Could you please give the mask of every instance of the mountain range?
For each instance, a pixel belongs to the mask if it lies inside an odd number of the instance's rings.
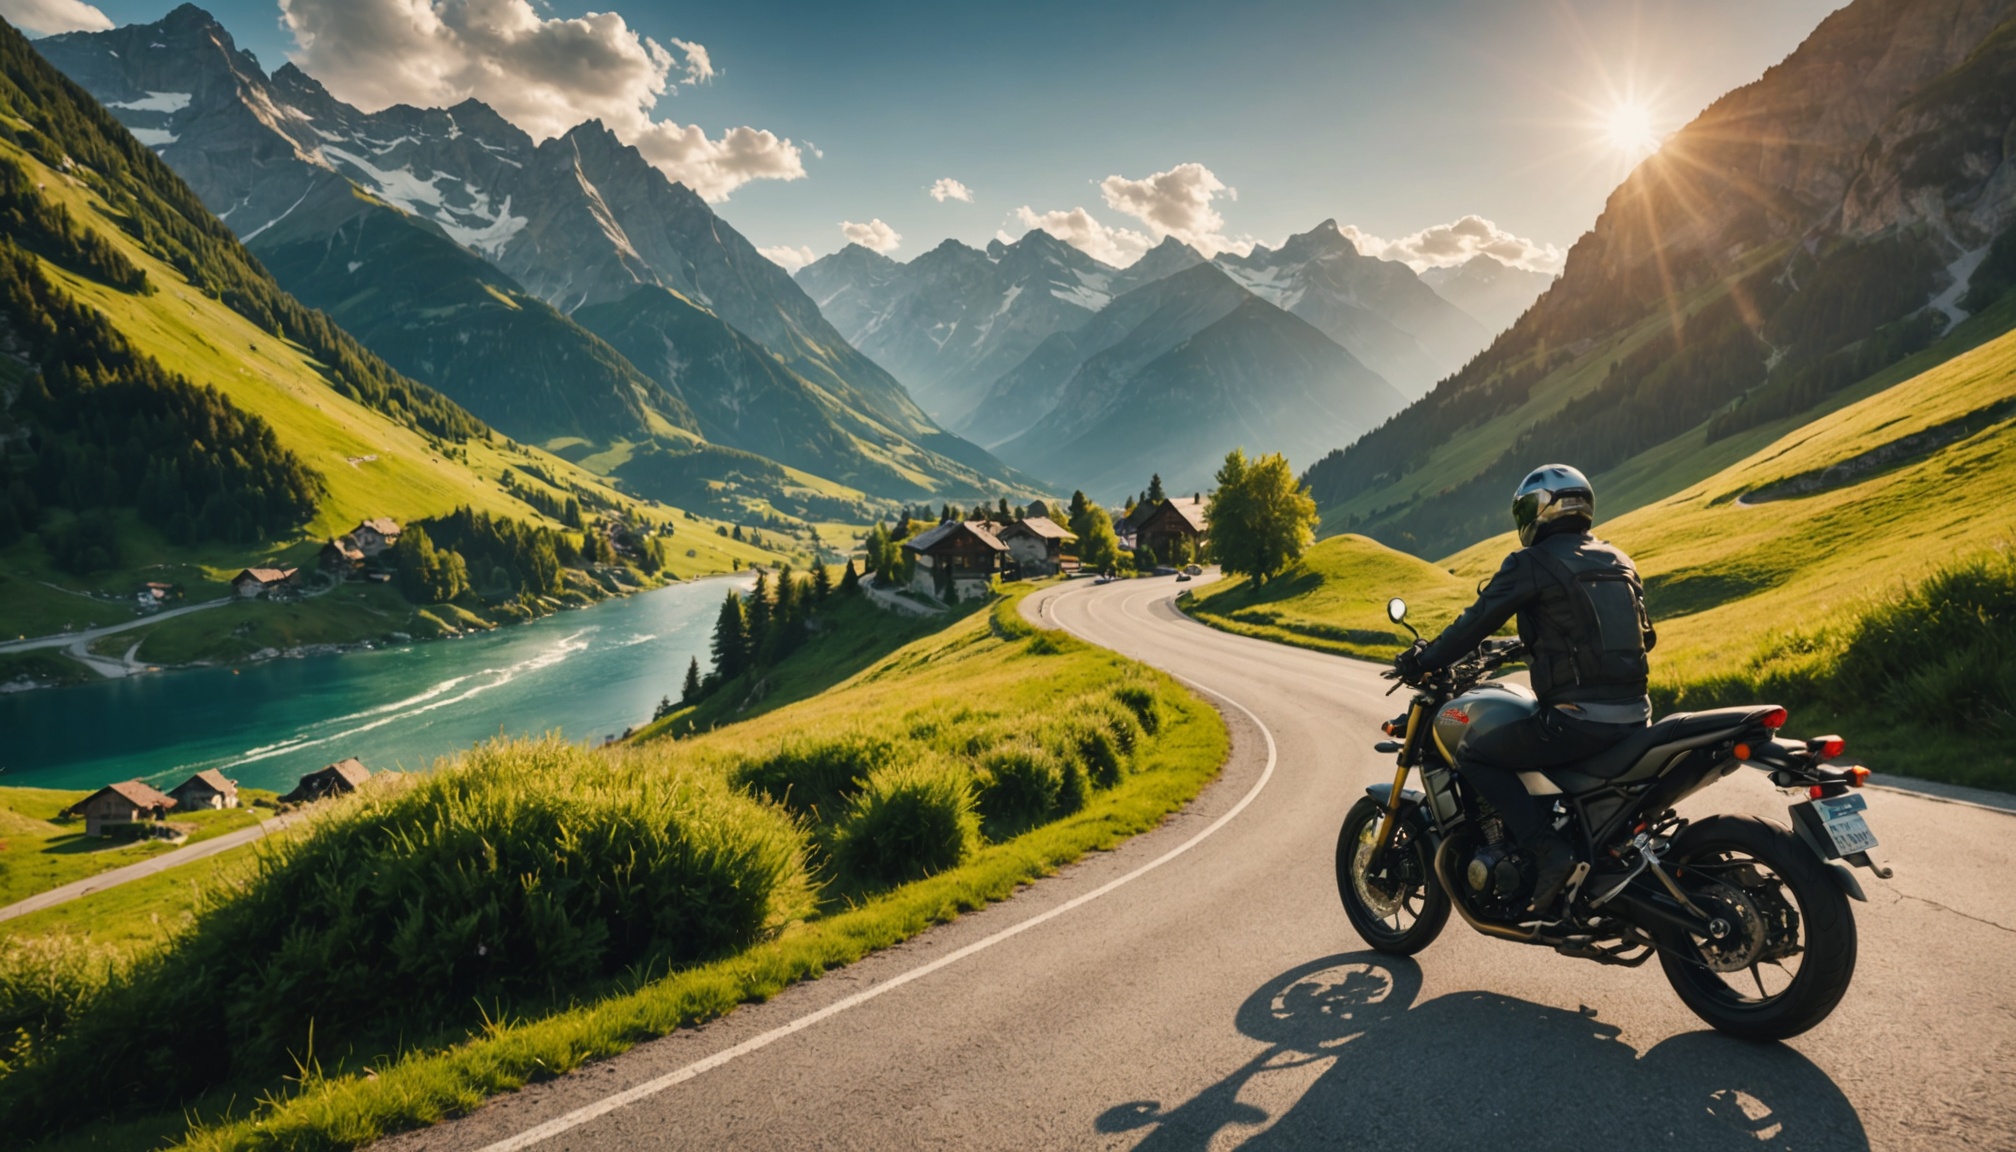
[[[176,170],[294,294],[331,314],[402,371],[437,387],[512,436],[591,458],[604,446],[661,439],[670,447],[700,441],[774,454],[777,461],[880,496],[994,490],[1015,480],[997,460],[932,422],[891,375],[847,342],[800,287],[687,188],[670,180],[595,120],[539,143],[476,100],[439,110],[396,106],[368,114],[338,100],[292,63],[268,75],[209,13],[185,4],[155,23],[49,37],[36,45],[46,58],[85,87]],[[736,401],[754,391],[791,397],[782,407],[797,424],[754,436]],[[633,350],[650,345],[649,365],[635,364],[577,318],[586,309],[623,308],[623,335]]]
[[[1857,0],[1832,14],[1784,61],[1715,102],[1630,173],[1568,255],[1562,275],[1488,350],[1373,433],[1315,463],[1306,474],[1331,530],[1351,528],[1431,558],[1503,530],[1506,495],[1526,469],[1555,458],[1580,465],[1598,480],[1599,510],[1616,513],[1674,493],[1808,421],[2001,334],[2016,320],[2007,292],[2016,279],[2016,0]]]

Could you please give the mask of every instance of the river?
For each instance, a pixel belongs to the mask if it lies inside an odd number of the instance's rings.
[[[712,627],[727,582],[710,580],[673,585],[479,635],[372,651],[145,675],[75,687],[0,695],[0,785],[86,789],[133,777],[168,788],[195,771],[217,767],[243,786],[287,791],[301,774],[353,755],[373,770],[417,770],[488,737],[559,732],[572,741],[596,741],[647,721],[660,697],[678,694],[689,659],[699,656],[705,668]]]

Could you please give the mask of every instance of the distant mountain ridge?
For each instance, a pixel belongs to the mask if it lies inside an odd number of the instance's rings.
[[[570,436],[601,442],[681,434],[738,437],[705,417],[720,405],[690,405],[571,318],[583,306],[616,304],[644,288],[669,291],[700,308],[704,319],[680,327],[703,350],[753,340],[782,363],[804,425],[775,440],[787,465],[836,468],[888,496],[995,489],[1013,480],[1000,462],[934,424],[890,375],[846,342],[799,287],[699,199],[592,120],[540,145],[476,100],[439,110],[396,106],[368,115],[343,103],[290,63],[268,77],[207,12],[185,4],[154,24],[50,37],[37,48],[97,96],[184,178],[297,293],[331,311],[406,371],[438,386],[518,438],[543,443]],[[680,390],[732,394],[752,381],[722,375],[728,362],[695,354]]]
[[[1508,328],[1533,304],[1553,281],[1551,274],[1510,266],[1487,254],[1478,254],[1459,264],[1425,269],[1419,278],[1444,298],[1478,321],[1493,335]]]

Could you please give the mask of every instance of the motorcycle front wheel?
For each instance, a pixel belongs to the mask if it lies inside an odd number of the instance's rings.
[[[1857,949],[1856,929],[1847,898],[1817,856],[1788,829],[1754,817],[1722,815],[1691,824],[1676,837],[1666,858],[1678,882],[1706,912],[1736,927],[1724,941],[1695,940],[1691,956],[1662,948],[1659,959],[1671,986],[1689,1008],[1717,1030],[1748,1039],[1782,1040],[1802,1033],[1824,1020],[1844,996],[1854,972]]]
[[[1411,955],[1423,949],[1437,937],[1447,922],[1451,907],[1433,872],[1429,847],[1406,821],[1396,821],[1394,833],[1376,873],[1370,870],[1371,856],[1386,811],[1370,796],[1360,799],[1348,812],[1339,834],[1335,865],[1340,898],[1354,930],[1373,948],[1390,954]]]

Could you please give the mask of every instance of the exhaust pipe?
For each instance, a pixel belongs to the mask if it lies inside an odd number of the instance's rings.
[[[1448,870],[1448,858],[1454,843],[1454,839],[1446,839],[1438,846],[1433,862],[1433,868],[1452,905],[1458,913],[1472,928],[1481,933],[1517,942],[1533,944],[1542,943],[1539,928],[1523,929],[1484,922],[1475,917],[1468,909]]]

